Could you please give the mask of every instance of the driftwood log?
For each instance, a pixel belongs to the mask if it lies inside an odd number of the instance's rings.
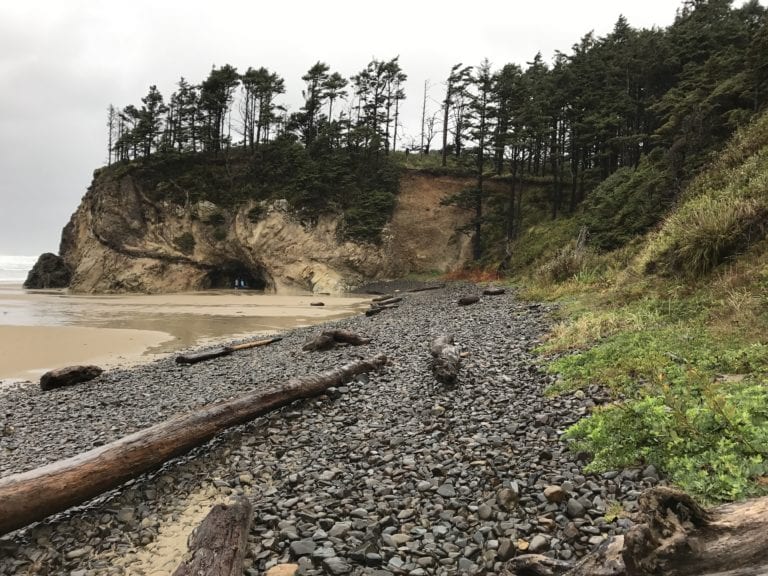
[[[78,365],[51,370],[42,375],[40,381],[40,388],[45,391],[73,385],[89,381],[103,373],[103,369],[94,365]]]
[[[247,498],[240,496],[231,503],[216,505],[192,534],[188,543],[188,553],[183,561],[173,573],[173,576],[197,576],[201,574],[208,576],[240,576],[244,573],[243,563],[246,552],[253,508]]]
[[[408,293],[415,293],[425,291],[435,290],[445,288],[445,284],[439,284],[435,285],[420,287],[407,290]]]
[[[467,296],[461,297],[458,301],[458,305],[461,306],[465,306],[477,303],[480,299],[479,296],[473,295],[469,296]]]
[[[273,337],[273,338],[257,340],[229,346],[223,346],[200,352],[181,355],[177,356],[175,362],[182,364],[192,364],[229,355],[236,351],[264,346],[281,341],[283,337]]]
[[[365,360],[358,360],[328,371],[293,379],[273,391],[265,392],[253,392],[237,398],[207,406],[187,414],[176,417],[79,455],[26,472],[0,478],[0,535],[11,531],[88,500],[207,441],[226,428],[246,422],[296,400],[320,395],[327,389],[347,382],[357,375],[379,369],[387,362],[386,356],[382,354]]]
[[[575,565],[561,563],[551,564],[551,559],[535,555],[518,556],[507,563],[503,575],[622,576],[756,576],[768,574],[768,497],[724,505],[705,511],[685,493],[668,487],[657,487],[644,492],[640,497],[636,524],[623,536],[614,537]]]
[[[402,301],[404,299],[401,297],[392,297],[381,300],[378,300],[373,303],[371,307],[385,307]]]
[[[348,330],[338,329],[325,330],[303,345],[302,350],[307,351],[323,351],[331,349],[341,344],[345,344],[357,346],[371,343],[371,338],[366,338]]]
[[[381,302],[392,298],[395,296],[392,294],[383,294],[383,295],[372,298],[371,301],[375,303],[377,302]]]
[[[436,379],[443,384],[455,384],[458,378],[458,374],[461,363],[461,355],[458,348],[454,344],[454,337],[451,335],[440,335],[431,342],[430,351],[432,358],[431,368]]]

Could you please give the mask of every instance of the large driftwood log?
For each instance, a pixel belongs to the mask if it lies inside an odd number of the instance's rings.
[[[366,338],[348,330],[338,329],[332,329],[330,330],[325,330],[303,345],[302,350],[307,351],[323,351],[331,349],[340,344],[347,344],[357,346],[371,343],[371,338]]]
[[[84,453],[31,471],[0,478],[0,535],[11,531],[83,502],[144,472],[207,441],[226,428],[241,424],[296,400],[319,395],[329,388],[347,382],[357,375],[379,369],[387,362],[386,356],[382,354],[371,358],[352,362],[335,369],[290,380],[282,386],[270,392],[253,392],[237,398],[211,405],[153,426]]]
[[[248,536],[252,515],[251,503],[241,495],[230,504],[217,504],[192,534],[188,543],[189,550],[183,561],[173,573],[173,576],[196,576],[202,574],[209,576],[239,576],[243,574],[243,562],[247,549]]]
[[[229,355],[236,351],[241,350],[264,346],[281,341],[283,337],[272,337],[272,338],[257,340],[229,346],[223,346],[201,352],[180,355],[176,357],[176,362],[182,364],[191,364],[200,362]]]
[[[459,350],[454,344],[454,337],[451,335],[440,335],[431,342],[430,351],[432,357],[432,371],[438,381],[445,384],[455,384],[457,380],[461,362],[461,356]]]
[[[535,555],[520,556],[508,562],[502,575],[525,576],[551,574],[566,576],[739,576],[756,576],[768,574],[768,497],[724,505],[705,511],[686,494],[678,490],[666,487],[655,487],[640,495],[637,522],[626,535],[616,537],[601,546],[574,566],[566,567],[560,562],[556,567],[537,560]]]

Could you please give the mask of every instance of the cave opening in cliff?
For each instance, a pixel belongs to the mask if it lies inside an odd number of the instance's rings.
[[[204,284],[210,289],[235,289],[258,290],[265,290],[268,285],[267,276],[264,270],[260,268],[255,271],[250,267],[238,262],[228,262],[211,270],[207,275]]]

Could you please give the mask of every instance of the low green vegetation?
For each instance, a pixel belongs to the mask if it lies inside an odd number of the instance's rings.
[[[211,202],[224,211],[232,211],[248,201],[266,201],[284,199],[303,223],[311,225],[323,214],[344,215],[338,229],[341,239],[378,243],[381,230],[391,216],[399,188],[401,167],[387,155],[354,154],[343,150],[328,150],[311,154],[304,146],[289,139],[278,139],[261,145],[254,154],[240,148],[215,154],[157,154],[127,163],[116,164],[101,171],[99,178],[119,177],[128,173],[139,182],[154,202],[166,201],[182,206],[204,201]],[[226,215],[218,211],[207,218],[205,223],[218,228],[225,224]],[[257,222],[261,215],[261,207],[255,207],[248,212],[249,221]]]
[[[526,292],[532,298],[551,297],[561,302],[561,319],[539,350],[558,380],[549,393],[559,394],[597,385],[614,398],[567,431],[573,449],[593,454],[588,470],[597,471],[652,463],[673,482],[706,501],[728,501],[766,492],[768,474],[768,298],[768,244],[762,222],[768,209],[768,114],[764,116],[737,136],[710,169],[695,178],[657,230],[642,238],[606,242],[626,233],[617,204],[613,210],[591,204],[599,212],[618,217],[605,220],[596,242],[585,241],[580,254],[575,234],[560,252],[529,265]],[[570,218],[575,225],[591,221],[596,215],[583,213]],[[628,181],[628,175],[616,177],[614,184],[621,189]],[[610,245],[623,247],[606,253],[597,248]]]

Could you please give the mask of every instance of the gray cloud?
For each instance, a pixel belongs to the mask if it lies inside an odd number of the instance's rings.
[[[356,73],[373,57],[382,59],[400,55],[401,65],[409,77],[406,88],[408,98],[403,109],[406,133],[417,134],[424,79],[431,81],[434,101],[440,100],[440,82],[454,63],[478,64],[485,56],[496,66],[529,61],[539,49],[548,60],[556,49],[565,51],[590,29],[601,35],[609,32],[621,12],[637,27],[665,26],[672,22],[678,2],[667,0],[592,0],[488,1],[479,3],[393,0],[384,4],[336,0],[325,2],[286,0],[279,2],[136,0],[128,4],[87,0],[61,2],[54,0],[27,0],[23,3],[2,2],[0,13],[0,254],[32,254],[57,250],[60,233],[90,182],[93,170],[106,161],[106,106],[138,103],[150,84],[156,84],[167,98],[180,76],[199,83],[214,65],[231,64],[244,71],[248,66],[266,66],[286,78],[286,101],[294,110],[299,106],[302,73],[318,59],[347,76]]]

